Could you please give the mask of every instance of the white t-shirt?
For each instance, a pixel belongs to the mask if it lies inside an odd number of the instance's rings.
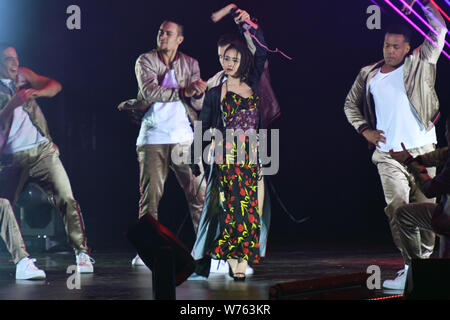
[[[386,143],[380,143],[380,151],[387,152],[391,149],[395,151],[402,151],[401,143],[403,142],[407,149],[416,148],[430,144],[437,143],[435,128],[427,131],[420,122],[417,116],[414,108],[409,101],[404,84],[404,65],[391,72],[384,74],[380,70],[370,82],[369,87],[374,99],[377,124],[377,130],[383,130],[386,138]]]
[[[167,102],[158,102],[153,104],[143,117],[139,134],[136,145],[138,146],[148,144],[174,144],[183,142],[193,140],[193,133],[185,107],[181,101]],[[180,88],[176,80],[174,69],[172,69],[167,72],[161,85],[162,87],[171,88]]]
[[[5,154],[11,154],[33,148],[43,142],[48,141],[48,139],[41,135],[37,128],[33,125],[27,112],[24,111],[22,107],[17,107],[14,111],[13,115],[13,119],[7,142],[4,151]],[[12,80],[6,79],[1,79],[2,82],[9,87],[11,87]]]

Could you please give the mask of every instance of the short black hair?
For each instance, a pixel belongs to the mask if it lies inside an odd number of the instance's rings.
[[[410,43],[411,42],[412,34],[411,29],[407,26],[404,24],[400,23],[396,23],[388,26],[388,28],[386,28],[386,30],[385,34],[400,34],[404,36],[406,42]]]
[[[174,18],[171,18],[164,20],[161,25],[167,22],[170,22],[176,24],[178,27],[178,36],[184,36],[184,26],[178,19]]]
[[[7,42],[0,42],[0,53],[4,54],[2,53],[8,48],[13,47],[14,49],[14,47],[11,43]]]
[[[231,33],[227,34],[221,35],[217,43],[218,48],[219,47],[223,47],[231,44],[244,45],[245,45],[245,43],[241,35],[240,34]]]
[[[224,55],[230,50],[234,49],[235,50],[239,53],[241,54],[241,58],[239,67],[237,71],[237,76],[243,81],[247,82],[249,78],[249,74],[250,74],[254,66],[253,61],[253,56],[252,54],[246,45],[240,45],[235,43],[231,43],[229,47],[225,50]]]

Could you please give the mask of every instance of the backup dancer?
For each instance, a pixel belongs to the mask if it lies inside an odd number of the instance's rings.
[[[372,162],[376,165],[380,176],[386,203],[385,212],[387,216],[394,242],[404,258],[405,264],[403,269],[399,271],[397,279],[387,280],[382,285],[388,289],[403,289],[410,260],[409,254],[401,240],[398,223],[397,212],[400,207],[408,203],[429,202],[435,203],[435,199],[428,199],[420,189],[413,175],[401,164],[392,158],[389,152],[392,148],[394,152],[402,151],[401,143],[403,142],[411,155],[415,157],[434,150],[436,142],[435,123],[439,115],[439,103],[433,86],[436,73],[436,64],[443,48],[446,33],[445,22],[436,7],[430,1],[425,1],[427,9],[424,13],[429,23],[436,31],[428,34],[433,43],[426,39],[423,44],[410,53],[410,33],[402,24],[388,29],[385,35],[383,50],[384,60],[362,68],[346,98],[344,110],[349,122],[368,142],[371,148],[377,147],[372,156]],[[433,251],[436,236],[431,230],[421,229],[416,248],[421,248],[419,255],[423,258],[429,257]],[[437,170],[433,167],[428,169],[429,177],[434,177]],[[415,0],[407,1],[413,6]],[[403,9],[408,14],[406,5]]]
[[[2,45],[0,49],[1,57],[0,74],[1,78],[0,85],[0,196],[14,203],[27,181],[37,184],[48,194],[54,205],[61,213],[65,227],[69,244],[74,248],[78,270],[82,273],[93,273],[93,261],[89,255],[83,219],[78,203],[74,198],[69,179],[65,170],[60,160],[58,147],[53,143],[47,125],[46,120],[35,99],[46,97],[49,98],[53,97],[61,91],[62,87],[57,81],[37,74],[31,70],[20,66],[17,52],[12,46]]]
[[[201,109],[207,84],[200,77],[200,69],[197,60],[177,50],[184,40],[182,24],[168,20],[163,22],[159,29],[157,37],[157,48],[140,56],[137,60],[135,70],[139,88],[138,99],[127,100],[119,105],[119,110],[128,110],[141,114],[138,119],[141,123],[139,135],[136,141],[140,175],[139,180],[140,186],[139,219],[148,213],[157,220],[159,202],[163,195],[164,185],[170,168],[175,174],[179,183],[184,190],[192,219],[194,229],[196,233],[204,202],[205,182],[201,177],[194,177],[186,157],[189,153],[193,139],[193,123],[197,118],[197,112]],[[145,265],[137,254],[132,261],[132,265],[139,266]]]

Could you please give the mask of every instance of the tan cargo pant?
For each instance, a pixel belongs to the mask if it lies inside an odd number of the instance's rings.
[[[435,199],[428,199],[420,190],[413,177],[404,166],[392,158],[389,153],[383,152],[376,149],[372,156],[372,161],[377,167],[384,193],[385,200],[387,205],[385,209],[394,242],[396,246],[400,251],[405,261],[410,259],[408,254],[405,249],[401,240],[396,213],[398,208],[409,203],[435,203]],[[434,232],[423,229],[418,229],[420,233],[420,257],[427,258],[432,254],[435,243],[435,236]],[[436,150],[434,144],[408,150],[413,157]],[[427,168],[429,174],[432,178],[436,175],[436,168]]]
[[[183,189],[187,200],[195,233],[197,231],[201,216],[205,197],[206,182],[203,178],[203,167],[200,166],[202,174],[197,177],[194,176],[189,165],[185,163],[179,163],[173,161],[173,156],[180,158],[189,153],[190,149],[191,141],[179,144],[159,144],[138,146],[137,151],[140,175],[140,186],[139,219],[146,214],[151,214],[154,219],[158,220],[158,206],[164,190],[164,186],[169,170],[169,168],[173,170],[180,185]]]
[[[421,259],[426,258],[422,252],[421,230],[426,230],[430,232],[433,232],[431,221],[437,205],[433,203],[414,203],[402,206],[398,209],[396,214],[397,218],[400,235],[404,250],[405,264],[410,264],[411,259]]]
[[[14,263],[18,263],[21,259],[29,256],[18,224],[11,204],[9,200],[0,198],[0,237],[4,240],[7,249],[13,257]]]
[[[74,198],[69,179],[59,157],[59,151],[56,145],[51,142],[44,142],[33,148],[12,154],[4,155],[0,156],[0,197],[14,202],[20,194],[26,182],[37,183],[49,196],[49,200],[59,211],[62,216],[69,244],[73,247],[76,254],[89,251],[86,242],[85,230],[82,215],[78,203]]]

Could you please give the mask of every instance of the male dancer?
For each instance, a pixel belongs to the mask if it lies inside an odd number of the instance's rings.
[[[429,1],[425,1],[427,10],[423,10],[427,19],[437,33],[430,32],[429,36],[438,46],[427,40],[409,55],[410,41],[408,32],[399,27],[388,30],[385,36],[382,61],[362,68],[346,99],[344,110],[348,120],[359,133],[364,136],[372,147],[377,146],[371,159],[378,169],[387,205],[385,210],[395,244],[402,254],[406,265],[395,280],[388,280],[383,283],[384,288],[395,289],[402,287],[406,274],[408,258],[400,238],[396,214],[398,207],[413,202],[432,202],[436,200],[426,198],[418,187],[414,177],[399,163],[392,158],[389,151],[401,151],[401,142],[405,143],[407,149],[414,157],[435,150],[436,137],[434,124],[438,117],[439,104],[433,86],[435,80],[436,64],[443,47],[446,32],[445,23],[437,8]],[[434,233],[427,230],[421,230],[421,254],[424,259],[432,254],[435,241]],[[430,177],[435,175],[435,168],[429,168]],[[409,0],[411,6],[416,0]],[[403,11],[409,13],[405,5]]]
[[[67,174],[59,158],[59,150],[50,137],[45,117],[34,99],[45,97],[52,97],[61,91],[62,87],[57,81],[37,74],[29,69],[19,66],[19,60],[15,49],[8,45],[1,45],[0,50],[1,58],[0,73],[0,196],[14,202],[22,190],[26,182],[33,182],[42,187],[44,191],[48,193],[54,204],[61,213],[64,222],[69,244],[74,248],[78,270],[82,273],[93,273],[92,260],[88,254],[83,220],[78,203],[74,198]]]
[[[39,269],[34,265],[35,259],[30,259],[18,224],[11,204],[9,200],[0,198],[0,235],[4,241],[8,250],[12,256],[13,260],[16,265],[16,273],[15,278],[18,280],[32,280],[45,279],[46,275],[44,271]]]
[[[141,55],[137,60],[135,69],[139,88],[138,98],[126,101],[119,105],[119,110],[145,110],[137,142],[137,149],[140,173],[140,186],[139,219],[146,214],[150,214],[158,220],[158,205],[163,193],[164,184],[167,177],[169,167],[174,171],[179,183],[183,187],[191,215],[195,232],[197,232],[203,206],[206,185],[204,180],[195,178],[188,163],[175,161],[175,157],[182,158],[190,152],[190,147],[194,137],[192,127],[197,117],[195,110],[201,110],[207,83],[201,80],[198,62],[194,59],[178,51],[178,48],[184,40],[183,31],[183,26],[173,21],[164,21],[160,26],[157,37],[157,49]],[[132,265],[145,265],[138,255],[132,261]]]

